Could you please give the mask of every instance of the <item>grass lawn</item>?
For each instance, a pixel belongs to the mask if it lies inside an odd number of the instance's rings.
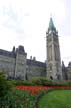
[[[38,104],[38,108],[71,108],[71,90],[56,90],[52,91],[45,95],[40,99]]]

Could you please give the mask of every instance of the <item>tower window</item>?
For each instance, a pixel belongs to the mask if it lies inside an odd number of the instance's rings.
[[[48,48],[48,59],[49,61],[52,60],[52,46],[51,44]]]
[[[50,70],[52,70],[52,64],[49,65]]]
[[[59,53],[58,46],[56,45],[54,46],[55,56],[55,60],[57,60],[58,62],[59,58]]]

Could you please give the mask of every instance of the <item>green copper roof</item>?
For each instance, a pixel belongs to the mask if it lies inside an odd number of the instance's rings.
[[[55,28],[52,18],[50,18],[49,27],[50,30],[55,30]]]

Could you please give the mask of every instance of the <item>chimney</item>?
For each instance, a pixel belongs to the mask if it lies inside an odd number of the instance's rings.
[[[33,57],[34,62],[36,59],[36,57]]]
[[[32,60],[32,56],[30,56],[31,61]]]
[[[15,46],[13,46],[12,52],[15,53]]]

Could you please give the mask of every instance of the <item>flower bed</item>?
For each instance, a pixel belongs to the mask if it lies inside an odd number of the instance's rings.
[[[44,90],[48,89],[50,87],[44,86],[16,86],[17,89],[23,90],[27,90],[30,94],[37,95],[38,95],[38,92]]]
[[[18,90],[16,89],[12,92],[9,91],[8,94],[7,93],[3,102],[4,104],[3,103],[1,107],[0,105],[0,108],[35,108],[35,102],[36,96],[31,94],[26,90]]]
[[[35,95],[38,94],[39,91],[50,89],[62,89],[66,88],[64,89],[69,88],[67,89],[71,88],[71,86],[16,86],[17,89],[24,90],[28,90],[30,93]]]
[[[4,103],[4,107],[0,107],[3,108],[37,108],[37,102],[39,97],[42,97],[40,96],[48,91],[49,93],[50,90],[57,89],[71,89],[71,86],[16,86],[14,90],[11,92],[9,90],[8,94],[6,94]]]

